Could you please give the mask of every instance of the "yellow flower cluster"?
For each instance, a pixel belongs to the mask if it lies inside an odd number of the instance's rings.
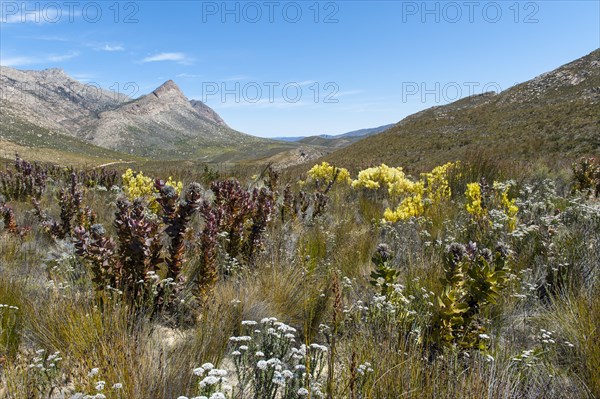
[[[434,203],[437,204],[444,200],[449,199],[451,195],[451,190],[449,184],[448,177],[450,172],[454,171],[459,164],[459,160],[456,163],[450,162],[440,166],[435,167],[431,172],[422,174],[422,179],[426,184],[427,197]]]
[[[414,182],[404,176],[396,181],[390,184],[389,193],[392,198],[396,198],[406,196],[395,210],[387,209],[384,214],[384,220],[394,223],[401,220],[405,220],[411,217],[423,215],[426,210],[425,202],[427,205],[427,209],[437,209],[442,202],[450,198],[451,194],[448,178],[449,173],[459,164],[458,163],[449,163],[434,168],[431,172],[421,174],[421,180]]]
[[[307,174],[310,181],[318,181],[325,184],[329,184],[335,177],[335,182],[350,184],[351,180],[350,175],[347,169],[338,167],[331,165],[327,162],[323,162],[319,165],[315,165],[309,170]],[[307,182],[301,182],[303,184]]]
[[[516,199],[509,199],[508,194],[511,183],[504,183],[494,182],[488,206],[485,209],[482,204],[482,193],[480,183],[471,183],[467,184],[467,189],[465,193],[467,200],[466,209],[475,219],[482,219],[488,215],[488,208],[495,208],[503,211],[508,218],[507,226],[510,232],[516,228],[517,220],[517,216],[519,208],[516,204]]]
[[[516,199],[509,199],[508,194],[509,188],[510,190],[510,185],[502,185],[494,181],[494,189],[500,193],[500,204],[508,218],[508,225],[509,231],[513,231],[516,227],[517,221],[517,214],[519,209],[516,203]]]
[[[136,173],[131,169],[127,169],[122,176],[123,185],[123,189],[126,194],[128,198],[132,200],[136,198],[147,198],[152,195],[155,191],[154,185],[154,181],[152,178],[144,176],[143,172]]]
[[[422,215],[424,211],[423,197],[421,193],[417,193],[417,194],[406,197],[394,211],[389,208],[387,208],[384,213],[384,220],[390,222],[394,223],[399,221],[408,219],[411,217],[416,217]]]
[[[386,189],[391,192],[393,185],[399,184],[404,181],[408,181],[401,167],[395,168],[382,164],[379,166],[370,168],[360,171],[356,180],[352,181],[352,187],[356,189],[361,188],[372,190],[376,190],[382,188]]]
[[[479,183],[467,183],[467,189],[465,195],[467,199],[466,210],[472,215],[477,218],[483,217],[486,213],[482,206],[482,196],[481,187]]]
[[[122,176],[123,185],[123,189],[128,198],[131,200],[138,198],[144,198],[148,203],[149,208],[155,213],[158,212],[159,206],[154,195],[158,193],[155,187],[154,179],[146,176],[141,172],[136,173],[131,169],[127,169]],[[174,187],[178,194],[181,194],[183,187],[183,182],[174,180],[170,176],[165,184]]]

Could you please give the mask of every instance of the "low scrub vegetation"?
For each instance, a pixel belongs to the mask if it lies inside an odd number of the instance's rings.
[[[450,162],[412,176],[401,165],[368,167],[353,176],[342,165],[318,164],[298,180],[268,167],[253,176],[239,172],[230,179],[207,170],[184,171],[175,178],[152,171],[80,170],[32,164],[18,158],[0,176],[0,398],[209,398],[214,399],[385,398],[600,398],[600,215],[598,162],[586,157],[567,171],[508,170],[491,162]]]

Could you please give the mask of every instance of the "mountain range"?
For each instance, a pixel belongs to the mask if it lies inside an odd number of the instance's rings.
[[[152,92],[135,99],[124,95],[106,91],[96,86],[84,84],[72,78],[60,69],[49,69],[41,71],[24,71],[2,66],[0,72],[0,116],[2,124],[0,139],[30,145],[30,140],[24,140],[23,131],[37,130],[35,141],[50,146],[52,141],[64,141],[62,136],[103,148],[135,156],[168,159],[188,159],[233,161],[270,155],[297,147],[293,144],[255,137],[231,129],[214,110],[198,100],[188,100],[175,83],[169,80]]]
[[[213,162],[273,162],[282,166],[328,161],[354,170],[381,163],[419,169],[449,161],[487,154],[509,161],[568,159],[587,154],[600,154],[600,48],[585,56],[499,93],[490,92],[464,98],[449,104],[430,108],[404,118],[396,124],[354,131],[335,136],[326,135],[290,138],[285,141],[255,137],[230,128],[216,112],[202,102],[188,99],[174,82],[169,80],[150,93],[135,99],[79,82],[59,69],[27,71],[0,66],[0,146],[3,150],[18,151],[34,148],[41,159],[64,157],[94,158],[99,162],[106,160],[162,159]]]
[[[354,170],[382,163],[422,170],[445,162],[472,157],[490,156],[509,161],[530,161],[541,160],[545,162],[573,159],[581,155],[600,155],[600,48],[588,55],[499,93],[485,93],[461,99],[446,105],[433,107],[409,116],[384,132],[369,137],[326,155],[322,159]]]
[[[338,139],[360,138],[379,133],[388,129],[395,125],[393,124],[385,125],[373,128],[368,128],[357,130],[351,131],[346,133],[334,135],[327,134],[323,134],[310,136],[299,136],[277,137],[273,138],[282,141],[296,142],[305,141],[303,140],[324,139],[334,140]]]

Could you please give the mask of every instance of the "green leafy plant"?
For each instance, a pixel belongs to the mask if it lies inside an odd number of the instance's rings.
[[[394,291],[394,286],[397,282],[399,271],[388,264],[388,263],[392,256],[392,254],[389,248],[386,244],[379,244],[372,258],[375,268],[370,275],[370,283],[371,285],[379,288],[380,294],[390,299]]]
[[[445,259],[444,275],[441,280],[443,287],[441,292],[437,297],[437,304],[433,318],[432,333],[434,343],[438,345],[458,345],[463,348],[473,348],[486,349],[487,341],[481,339],[481,334],[485,334],[485,328],[475,320],[479,313],[489,305],[496,303],[507,280],[507,275],[509,270],[507,265],[508,251],[504,245],[499,245],[494,253],[486,248],[478,249],[476,244],[471,243],[467,246],[453,242],[449,247]]]
[[[596,197],[600,197],[600,162],[595,158],[582,157],[578,162],[572,164],[573,178],[573,190],[587,193],[589,195],[593,195]]]

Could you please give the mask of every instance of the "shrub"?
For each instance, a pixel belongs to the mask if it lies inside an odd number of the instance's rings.
[[[183,199],[179,202],[179,196],[175,187],[160,180],[156,182],[156,188],[159,193],[157,200],[162,209],[162,218],[165,225],[165,232],[170,239],[166,261],[167,269],[167,278],[175,279],[179,279],[184,260],[185,243],[184,239],[193,215],[199,208],[201,204],[201,188],[199,184],[193,183],[188,186]]]
[[[217,261],[218,229],[216,213],[212,207],[208,202],[204,202],[200,208],[200,212],[204,219],[204,226],[200,235],[200,247],[201,255],[199,263],[195,268],[192,274],[192,281],[198,296],[204,303],[208,299],[218,278]]]
[[[573,177],[573,191],[580,191],[596,197],[600,197],[600,162],[595,158],[588,158],[584,157],[572,165]]]
[[[9,234],[19,235],[21,231],[18,226],[14,212],[12,208],[7,205],[4,201],[4,197],[0,196],[0,216],[3,220],[4,228]]]
[[[272,192],[266,188],[256,189],[251,192],[245,190],[237,180],[226,180],[214,182],[211,187],[215,197],[212,204],[215,220],[219,233],[225,233],[226,239],[223,245],[229,258],[236,259],[241,253],[248,264],[252,264],[256,252],[260,250],[264,232],[274,212],[274,197]]]
[[[160,207],[156,200],[159,192],[154,179],[146,176],[141,172],[135,172],[128,168],[122,176],[123,190],[130,201],[140,198],[144,199],[148,204],[149,208],[155,213],[159,213]],[[162,184],[173,187],[178,195],[180,195],[183,189],[183,183],[179,181],[175,181],[170,176],[167,181]]]
[[[47,173],[46,169],[36,163],[32,164],[22,159],[16,153],[14,166],[14,170],[8,170],[0,172],[0,193],[4,195],[7,201],[16,200],[24,201],[30,198],[34,198],[39,199],[42,195],[46,187],[47,177]]]
[[[398,177],[396,181],[390,184],[388,191],[392,199],[401,199],[400,203],[394,210],[387,208],[384,213],[384,220],[393,223],[415,217],[421,216],[426,214],[430,216],[440,215],[442,206],[451,198],[451,191],[449,181],[449,176],[451,172],[455,171],[459,163],[449,163],[436,167],[430,172],[421,174],[420,181],[413,181],[404,176],[397,175]]]
[[[230,337],[230,341],[232,350],[231,355],[233,359],[238,384],[234,388],[234,397],[246,398],[251,392],[254,398],[265,398],[298,399],[306,397],[310,394],[314,397],[322,397],[322,376],[326,362],[327,347],[317,344],[302,344],[296,347],[296,329],[278,321],[274,318],[263,318],[260,323],[250,320],[242,321],[243,335]]]
[[[370,190],[382,190],[389,191],[392,196],[392,191],[399,189],[409,181],[401,168],[397,168],[389,167],[382,163],[380,166],[366,169],[359,172],[356,180],[352,181],[352,187],[355,189],[362,188]]]
[[[487,220],[493,228],[495,223],[505,224],[509,232],[513,231],[516,227],[517,223],[517,216],[519,209],[516,203],[516,199],[510,199],[508,194],[510,189],[514,184],[511,180],[504,183],[494,182],[491,189],[483,178],[481,183],[468,183],[465,195],[467,201],[465,206],[467,211],[477,223],[483,226]]]
[[[442,290],[438,296],[432,326],[432,337],[435,344],[442,345],[458,345],[462,348],[477,348],[483,350],[487,349],[487,341],[482,338],[486,330],[482,323],[477,321],[476,317],[487,305],[496,303],[506,282],[509,269],[507,264],[508,256],[508,249],[503,245],[499,245],[494,252],[486,248],[478,249],[476,243],[471,243],[467,246],[453,242],[449,247],[445,258],[444,275],[441,280]]]
[[[314,183],[317,190],[325,194],[329,192],[335,183],[348,184],[352,182],[349,173],[347,169],[331,165],[327,162],[324,162],[319,165],[315,165],[308,171],[307,176],[308,177],[307,181],[301,183],[303,184]]]
[[[89,226],[93,224],[95,220],[95,215],[90,208],[83,206],[83,190],[78,181],[76,173],[72,173],[70,177],[70,184],[68,188],[61,188],[57,194],[57,201],[60,207],[60,216],[58,221],[42,210],[39,201],[35,198],[32,200],[36,214],[42,225],[54,238],[63,239],[73,235],[73,218],[76,217],[76,224],[82,226]]]

